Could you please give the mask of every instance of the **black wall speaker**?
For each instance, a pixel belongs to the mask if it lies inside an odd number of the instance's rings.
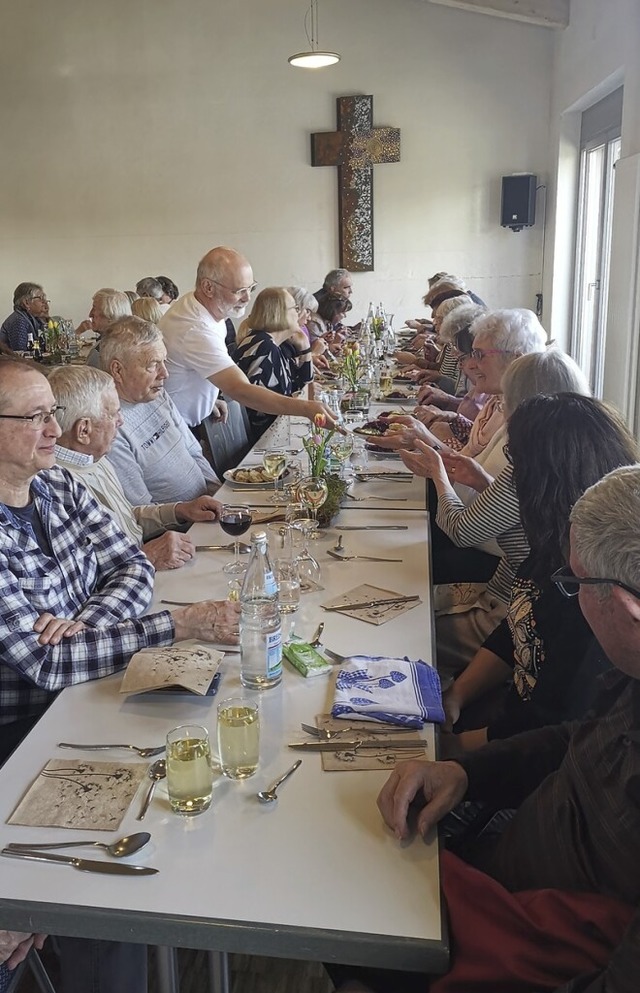
[[[515,231],[519,231],[524,227],[532,226],[535,222],[535,210],[537,178],[534,174],[518,175],[502,177],[501,226],[510,228]]]

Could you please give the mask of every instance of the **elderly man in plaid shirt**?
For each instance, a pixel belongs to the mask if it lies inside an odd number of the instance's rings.
[[[0,357],[0,595],[3,605],[0,621],[0,760],[13,749],[50,703],[55,693],[66,686],[109,674],[125,666],[132,654],[143,647],[169,645],[175,640],[194,637],[211,641],[234,642],[238,636],[238,606],[225,602],[208,601],[191,607],[142,616],[152,597],[154,571],[150,563],[81,484],[62,468],[54,468],[55,444],[61,433],[55,419],[55,400],[46,378],[29,363]]]
[[[71,684],[105,676],[123,667],[135,651],[144,647],[165,645],[187,638],[230,643],[238,641],[238,604],[212,601],[141,617],[152,597],[154,569],[142,552],[120,531],[112,516],[102,509],[85,488],[64,469],[54,468],[56,442],[60,435],[54,397],[46,378],[30,363],[0,355],[0,596],[3,606],[0,616],[0,762],[5,758],[38,719],[58,691]],[[109,992],[146,993],[146,950],[143,946],[60,938],[63,993]],[[29,943],[28,935],[18,935],[8,945],[8,954],[19,940]]]

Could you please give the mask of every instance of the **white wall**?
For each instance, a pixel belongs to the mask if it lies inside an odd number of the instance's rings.
[[[165,273],[189,289],[198,258],[214,244],[227,243],[248,253],[260,284],[299,282],[315,290],[325,272],[338,263],[336,169],[310,168],[309,132],[335,128],[335,97],[346,94],[373,93],[375,122],[402,128],[402,162],[375,167],[375,272],[355,278],[355,303],[361,313],[370,297],[383,300],[400,318],[419,313],[427,276],[439,268],[460,273],[492,305],[533,305],[540,280],[541,225],[518,234],[499,228],[500,176],[526,170],[547,178],[553,31],[408,0],[321,0],[320,42],[341,52],[344,60],[335,68],[312,74],[288,67],[287,55],[306,47],[303,28],[306,0],[161,0],[114,0],[101,4],[64,0],[24,0],[4,7],[0,65],[0,126],[4,149],[0,190],[0,308],[9,313],[13,287],[25,278],[43,282],[52,300],[52,311],[78,319],[86,315],[92,292],[101,286],[131,287],[141,275]]]
[[[640,276],[638,236],[640,224],[640,6],[636,0],[572,0],[570,27],[556,35],[553,94],[552,127],[556,173],[552,186],[554,191],[549,227],[553,247],[545,279],[547,295],[551,297],[551,332],[562,343],[568,343],[570,332],[574,231],[577,190],[580,117],[583,110],[620,85],[624,85],[622,133],[622,157],[616,169],[616,177],[605,371],[604,395],[626,413],[632,424],[637,420],[638,343],[639,332]]]

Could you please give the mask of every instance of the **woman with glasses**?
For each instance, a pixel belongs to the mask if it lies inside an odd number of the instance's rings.
[[[491,634],[444,697],[449,723],[467,729],[456,736],[456,746],[471,750],[494,738],[503,738],[525,730],[583,716],[595,694],[595,677],[607,665],[584,619],[576,597],[567,598],[558,584],[568,557],[570,509],[584,491],[613,469],[638,461],[638,447],[617,413],[591,397],[570,393],[553,396],[536,396],[520,404],[508,421],[508,453],[522,524],[531,551],[515,573],[506,620]],[[574,592],[570,573],[564,576],[568,592]]]
[[[238,329],[236,353],[233,359],[252,384],[262,386],[288,397],[297,392],[313,379],[312,349],[307,338],[300,329],[298,309],[290,292],[282,287],[270,287],[263,290],[257,295],[251,312]],[[258,439],[275,419],[275,415],[247,408],[251,429],[252,445]]]
[[[455,562],[456,572],[445,584],[441,578],[435,592],[438,667],[444,674],[455,675],[467,666],[477,649],[505,616],[516,571],[528,554],[529,548],[521,521],[519,503],[513,480],[513,467],[504,459],[503,467],[493,478],[480,467],[476,470],[480,478],[476,485],[480,491],[467,506],[453,485],[447,470],[448,456],[418,441],[416,452],[402,451],[403,462],[415,473],[432,479],[437,495],[436,524],[455,545],[475,552],[478,548],[500,557],[496,568],[486,584],[473,582],[474,575],[465,571],[465,554],[459,554]],[[506,416],[510,416],[523,401],[536,394],[589,393],[589,388],[584,377],[572,359],[560,350],[553,348],[546,351],[519,357],[505,373],[503,383]],[[434,573],[439,575],[438,550],[434,555]]]
[[[45,324],[49,317],[49,301],[43,289],[39,284],[25,282],[18,285],[14,291],[13,302],[14,310],[6,319],[0,329],[0,346],[4,346],[1,350],[5,352],[16,351],[27,351],[28,335],[32,334],[34,339],[44,330]]]
[[[298,309],[298,323],[300,329],[306,337],[312,349],[311,356],[315,369],[327,370],[330,366],[327,356],[329,349],[324,338],[315,338],[312,343],[309,326],[318,310],[318,302],[313,294],[302,287],[287,287],[287,291],[291,294]]]

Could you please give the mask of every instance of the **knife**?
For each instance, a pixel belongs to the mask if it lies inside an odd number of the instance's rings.
[[[379,749],[391,749],[395,750],[406,749],[427,748],[427,743],[422,739],[411,739],[404,738],[400,740],[395,739],[372,741],[365,741],[361,739],[351,740],[308,741],[288,743],[288,747],[296,750],[321,751],[339,751],[355,749],[366,749],[370,748]]]
[[[149,875],[156,874],[159,870],[152,867],[80,858],[36,851],[22,850],[20,852],[4,848],[0,853],[6,857],[59,863],[69,865],[78,870],[106,874],[133,875]]]
[[[332,606],[327,606],[321,605],[323,610],[330,611],[346,611],[356,609],[363,609],[387,605],[402,604],[420,600],[419,594],[411,596],[372,600],[364,602],[338,605]]]
[[[397,531],[402,530],[408,530],[408,525],[369,525],[365,526],[349,525],[340,525],[335,528],[340,531],[371,530],[380,530],[384,531],[393,530]]]

